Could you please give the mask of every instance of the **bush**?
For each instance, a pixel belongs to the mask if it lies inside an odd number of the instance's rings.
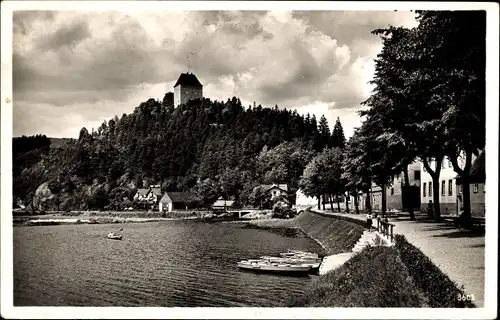
[[[274,200],[273,211],[275,219],[276,218],[285,218],[287,219],[292,218],[297,215],[296,214],[296,210],[292,209],[290,202],[286,199],[284,197],[280,196]]]
[[[304,294],[297,298],[292,298],[286,306],[292,307],[420,307],[425,306],[425,298],[412,281],[396,250],[390,247],[371,247],[354,256],[340,267],[320,277],[310,285]]]
[[[400,255],[401,259],[406,266],[411,276],[414,280],[416,284],[429,298],[429,303],[431,307],[455,308],[472,308],[476,306],[472,302],[460,300],[457,297],[464,294],[463,290],[458,288],[456,284],[446,275],[424,254],[417,248],[407,241],[403,235],[395,235],[395,245]]]

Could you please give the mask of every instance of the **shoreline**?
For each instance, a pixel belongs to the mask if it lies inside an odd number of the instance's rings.
[[[120,213],[104,215],[106,214],[99,215],[89,214],[76,215],[54,214],[13,217],[13,226],[33,226],[54,225],[89,224],[112,224],[135,223],[141,223],[154,222],[169,221],[192,220],[212,222],[220,221],[223,222],[233,222],[227,220],[233,217],[209,217],[196,214],[195,215],[191,214],[183,216],[171,217],[139,217],[135,216],[127,217],[120,216]]]
[[[321,247],[323,252],[322,255],[326,256],[327,251],[328,253],[328,248],[325,244],[309,233],[301,227],[297,225],[294,225],[297,217],[290,219],[276,219],[258,220],[254,220],[248,221],[248,225],[250,225],[253,227],[266,230],[273,232],[273,229],[282,229],[299,231],[305,235],[308,238],[315,242]]]

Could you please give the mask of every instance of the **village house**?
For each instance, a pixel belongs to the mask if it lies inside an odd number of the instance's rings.
[[[286,197],[288,197],[289,193],[288,192],[288,185],[286,184],[273,184],[271,185],[263,185],[264,191],[269,194],[269,195],[271,199],[272,200],[277,197],[281,196]]]
[[[471,212],[472,216],[477,217],[485,217],[485,154],[483,151],[473,163],[471,168],[469,182],[469,190],[471,206]],[[463,205],[463,189],[462,180],[459,175],[456,176],[457,192],[457,206],[459,210]]]
[[[159,212],[168,211],[168,212],[175,211],[186,210],[190,209],[192,203],[196,198],[196,194],[191,192],[168,192],[164,194],[159,203]]]
[[[301,189],[299,189],[298,191],[297,189],[296,196],[295,205],[298,206],[317,206],[318,202],[318,199],[315,197],[310,197],[305,195]]]
[[[458,203],[458,190],[456,178],[457,174],[454,170],[451,161],[446,156],[441,163],[441,169],[439,179],[440,211],[443,216],[459,214],[460,207]],[[422,171],[421,184],[421,208],[422,212],[427,212],[427,207],[430,200],[433,200],[433,182],[432,178],[425,168],[422,161],[420,162]],[[458,164],[462,169],[465,165],[465,157],[463,153],[457,160]],[[429,164],[434,171],[436,164],[437,163],[433,160]],[[473,154],[472,160],[473,164],[476,158]]]
[[[227,200],[225,199],[221,196],[216,200],[212,206],[212,210],[215,211],[226,211],[226,210],[231,208],[234,206],[235,202],[234,200]]]
[[[161,187],[160,185],[153,185],[150,187],[150,191],[148,195],[148,199],[156,204],[160,200],[162,196]]]
[[[138,188],[136,193],[134,196],[134,200],[137,201],[141,202],[143,201],[147,201],[148,195],[149,197],[150,189],[151,188]]]
[[[421,165],[418,161],[407,166],[409,182],[409,186],[405,186],[404,172],[403,171],[390,177],[391,181],[390,185],[387,186],[387,209],[390,210],[407,211],[411,205],[414,210],[420,210],[420,193]]]

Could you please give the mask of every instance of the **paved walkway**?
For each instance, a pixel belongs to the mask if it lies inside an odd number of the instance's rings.
[[[342,253],[324,257],[319,269],[319,275],[323,275],[330,271],[335,269],[341,266],[347,261],[354,255],[354,252],[349,252],[345,253]]]
[[[455,282],[459,285],[464,285],[466,293],[474,294],[475,298],[474,302],[478,308],[484,307],[485,245],[485,239],[484,234],[476,234],[458,229],[441,223],[427,222],[424,216],[417,216],[417,221],[410,221],[408,215],[396,218],[389,218],[389,222],[395,224],[394,233],[399,234],[403,234],[412,244],[420,249],[437,266]],[[313,210],[326,214],[338,216],[347,216],[365,221],[365,214],[342,214],[319,210]]]

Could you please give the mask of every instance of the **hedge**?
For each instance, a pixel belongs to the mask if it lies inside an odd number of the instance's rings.
[[[319,277],[309,285],[303,294],[298,297],[292,297],[284,303],[288,307],[420,307],[426,307],[426,298],[409,275],[396,250],[392,247],[370,247],[355,255],[342,266]]]
[[[456,284],[435,265],[424,253],[407,241],[403,235],[395,235],[395,247],[399,252],[401,259],[407,268],[416,285],[422,290],[428,298],[430,307],[461,308],[475,308],[476,306],[471,302],[458,299],[459,295],[463,296],[465,293],[463,288],[458,288]]]

